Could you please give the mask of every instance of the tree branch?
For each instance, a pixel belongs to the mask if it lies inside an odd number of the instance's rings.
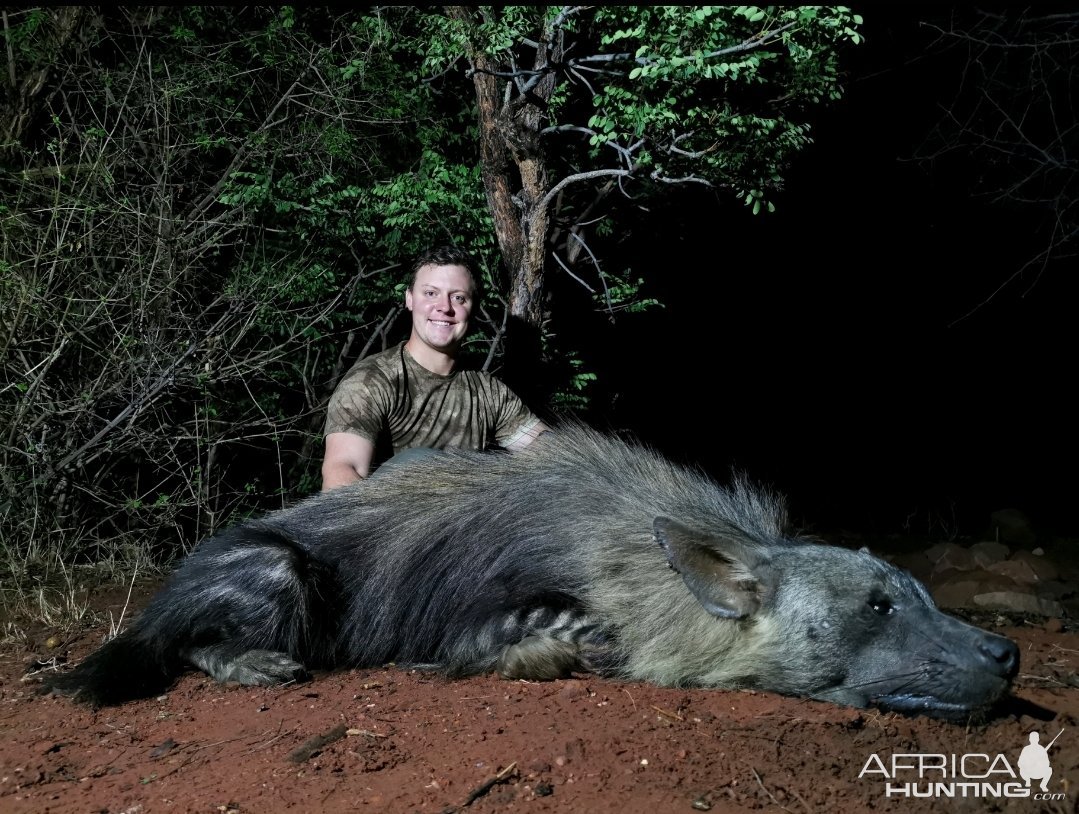
[[[558,193],[569,185],[594,178],[607,177],[626,177],[632,175],[632,170],[625,170],[605,169],[583,172],[568,176],[556,184],[541,200],[536,206],[535,210],[544,210]]]

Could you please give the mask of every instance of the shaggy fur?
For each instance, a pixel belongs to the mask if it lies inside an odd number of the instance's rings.
[[[1014,644],[941,614],[915,579],[871,555],[785,536],[781,501],[738,480],[729,489],[641,447],[573,425],[548,434],[519,454],[448,452],[318,496],[208,539],[182,564],[132,627],[49,686],[99,706],[159,692],[186,666],[197,666],[222,681],[267,685],[303,675],[306,668],[417,664],[457,676],[492,671],[513,677],[552,678],[582,669],[665,685],[760,688],[862,706],[874,704],[951,716],[986,706],[1006,691],[1019,663]]]

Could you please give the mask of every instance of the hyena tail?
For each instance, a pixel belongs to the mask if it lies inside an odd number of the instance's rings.
[[[165,691],[183,668],[179,659],[165,660],[153,657],[137,630],[130,630],[109,641],[82,661],[74,670],[52,676],[42,686],[42,693],[53,692],[69,696],[94,708],[116,705],[129,700],[157,695]]]
[[[206,540],[188,557],[139,617],[132,629],[107,643],[70,672],[50,679],[44,687],[98,707],[161,694],[188,665],[201,669],[219,681],[255,685],[272,685],[304,677],[307,667],[331,666],[335,657],[340,595],[332,569],[316,560],[305,546],[268,522],[253,521]]]

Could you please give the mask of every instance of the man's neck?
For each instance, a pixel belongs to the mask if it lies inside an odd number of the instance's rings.
[[[440,375],[448,375],[453,371],[455,364],[455,355],[434,349],[412,336],[405,344],[405,348],[412,358],[421,366],[433,373]]]

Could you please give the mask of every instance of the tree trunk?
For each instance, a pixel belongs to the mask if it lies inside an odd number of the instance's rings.
[[[488,54],[473,48],[470,56],[474,70],[473,79],[478,100],[481,168],[498,244],[510,277],[509,304],[511,316],[538,332],[544,318],[544,277],[549,218],[544,200],[550,188],[545,158],[540,145],[539,132],[545,105],[555,86],[555,75],[546,76],[525,96],[518,95],[506,103],[502,102],[499,79],[491,74],[502,69]],[[473,25],[477,11],[472,7],[447,7],[448,16]],[[548,62],[547,50],[541,45],[537,50],[534,69],[542,69]],[[559,60],[561,52],[560,39],[552,50],[551,58]]]
[[[511,276],[511,313],[518,314],[513,304],[523,258],[525,241],[520,211],[514,200],[514,169],[500,125],[498,79],[484,71],[493,69],[486,54],[476,54],[473,61],[476,69],[473,79],[477,95],[480,139],[480,156],[482,177],[497,239],[504,263]]]
[[[20,142],[28,126],[40,112],[39,96],[45,87],[54,66],[60,63],[59,54],[72,41],[84,20],[86,9],[75,7],[59,7],[50,11],[49,32],[43,42],[49,53],[39,59],[20,76],[10,44],[6,56],[7,67],[5,85],[7,85],[6,100],[0,102],[0,121],[4,122],[0,133],[0,142],[9,150]],[[6,36],[11,36],[6,9],[3,13],[3,28]]]

